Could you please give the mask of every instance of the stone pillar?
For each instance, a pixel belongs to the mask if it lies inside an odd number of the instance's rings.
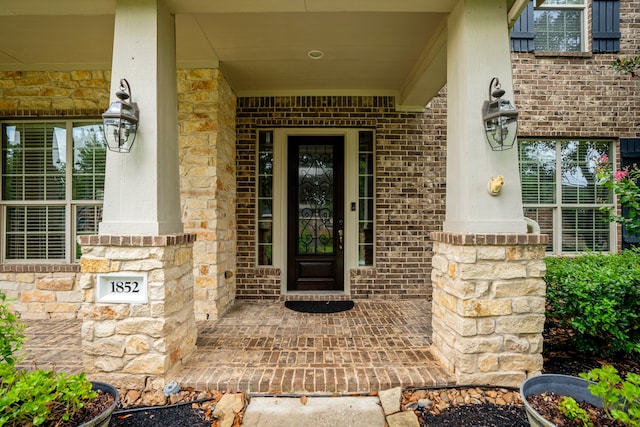
[[[80,283],[83,290],[82,320],[83,369],[92,380],[104,381],[118,386],[131,388],[162,387],[195,349],[197,333],[194,312],[193,289],[193,233],[157,236],[83,236],[79,238],[82,248]],[[144,303],[100,303],[96,301],[97,275],[103,273],[145,274],[147,278],[148,301]]]
[[[487,384],[509,386],[518,386],[525,378],[540,373],[543,363],[542,352],[546,286],[543,278],[545,270],[544,257],[548,236],[528,234],[460,234],[435,231],[431,236],[434,241],[432,280],[433,286],[433,350],[447,368],[453,372],[458,384]]]

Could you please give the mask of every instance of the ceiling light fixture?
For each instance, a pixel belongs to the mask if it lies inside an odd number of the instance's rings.
[[[309,58],[314,59],[321,59],[324,55],[324,53],[322,51],[318,50],[312,50],[308,52],[308,54]]]

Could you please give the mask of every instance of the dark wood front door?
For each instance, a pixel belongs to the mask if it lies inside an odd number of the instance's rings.
[[[343,269],[344,208],[344,136],[288,136],[288,188],[287,229],[287,262],[288,268],[287,287],[289,291],[309,291],[332,290],[340,291],[344,289]]]

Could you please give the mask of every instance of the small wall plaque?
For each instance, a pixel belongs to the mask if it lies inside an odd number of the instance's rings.
[[[128,303],[143,304],[148,302],[148,295],[147,278],[146,274],[132,273],[112,273],[108,274],[97,274],[97,288],[96,301],[104,303]]]

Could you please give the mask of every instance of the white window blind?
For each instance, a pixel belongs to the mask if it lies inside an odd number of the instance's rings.
[[[101,217],[106,153],[100,122],[66,121],[26,121],[2,123],[2,211],[5,219],[2,224],[2,258],[4,262],[33,261],[74,262],[79,256],[75,241],[78,234],[95,234]]]
[[[523,203],[526,216],[538,222],[542,233],[551,235],[551,242],[547,250],[554,253],[578,252],[588,250],[611,251],[612,245],[611,226],[599,210],[601,206],[613,206],[613,198],[611,192],[599,184],[595,171],[596,162],[605,154],[612,159],[612,142],[592,140],[553,140],[519,139],[519,156]]]
[[[535,34],[534,43],[536,51],[568,52],[573,51],[584,51],[584,20],[585,0],[546,0],[542,5],[535,9],[534,14],[534,30]]]

